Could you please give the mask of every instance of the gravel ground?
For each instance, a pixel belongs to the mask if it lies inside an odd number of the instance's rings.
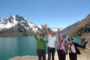
[[[83,50],[81,51],[81,55],[78,55],[78,60],[90,60],[90,50],[88,48],[87,50]],[[38,60],[37,57],[38,56],[32,56],[26,55],[28,56],[17,56],[13,58],[9,59],[10,60]],[[55,60],[58,60],[58,57],[56,52],[55,55]],[[69,56],[67,54],[66,59],[67,60],[69,60]],[[47,54],[46,57],[47,59]]]

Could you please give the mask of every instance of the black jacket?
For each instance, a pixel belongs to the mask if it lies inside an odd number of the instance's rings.
[[[80,49],[79,51],[78,47],[82,48],[86,48],[85,47],[80,45],[76,43],[73,43],[75,47],[76,50],[76,54],[81,54]]]

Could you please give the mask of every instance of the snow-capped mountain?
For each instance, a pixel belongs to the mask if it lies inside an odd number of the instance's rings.
[[[31,22],[30,22],[23,17],[18,15],[14,16],[10,16],[9,18],[0,18],[0,36],[10,36],[8,35],[12,36],[16,36],[27,35],[31,35],[32,33],[32,31],[37,32],[39,32],[43,30],[43,27],[41,25],[37,25]]]

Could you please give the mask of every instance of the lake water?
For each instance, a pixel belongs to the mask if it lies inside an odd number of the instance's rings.
[[[74,42],[75,42],[79,44],[81,43],[81,39],[77,36],[74,37]],[[67,34],[66,36],[66,40],[68,43],[68,40],[69,36]]]
[[[31,55],[35,56],[37,51],[36,50],[36,41],[34,37],[32,36],[22,36],[20,37],[0,37],[0,60],[8,60],[10,58],[17,56]],[[76,40],[75,41],[80,43],[78,39],[79,38],[75,38]]]
[[[0,37],[0,60],[8,60],[8,59],[16,56],[29,55],[36,55],[36,39],[35,41],[34,37],[30,36],[25,36],[21,37]]]

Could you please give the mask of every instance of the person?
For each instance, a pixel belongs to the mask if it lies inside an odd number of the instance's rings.
[[[68,45],[65,39],[65,36],[64,35],[60,36],[60,30],[58,28],[58,38],[57,42],[58,50],[57,51],[59,60],[66,60],[66,55],[68,51]]]
[[[85,48],[85,46],[82,46],[78,44],[73,41],[73,37],[69,37],[68,41],[69,39],[69,56],[70,60],[77,60],[77,54],[81,54],[78,48],[78,47]]]
[[[46,46],[44,38],[44,34],[42,33],[40,33],[40,36],[37,36],[35,32],[34,35],[34,36],[36,40],[37,44],[37,50],[38,60],[46,60],[46,51],[45,50]]]
[[[55,48],[56,40],[55,31],[54,33],[51,29],[50,32],[47,27],[47,25],[45,25],[46,31],[48,35],[48,60],[51,60],[51,56],[52,56],[52,60],[54,60],[55,52]]]

